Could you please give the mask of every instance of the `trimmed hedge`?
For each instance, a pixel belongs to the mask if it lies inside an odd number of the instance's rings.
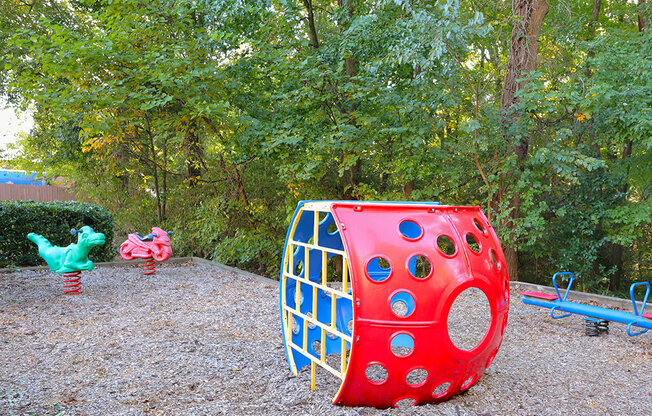
[[[90,257],[92,261],[111,261],[114,254],[112,243],[114,232],[113,216],[105,209],[93,204],[72,201],[60,202],[10,201],[0,201],[0,268],[11,266],[32,266],[46,264],[38,254],[37,246],[26,238],[27,234],[31,232],[42,235],[54,245],[64,247],[77,241],[77,237],[70,234],[71,228],[79,229],[85,225],[92,227],[94,231],[104,233],[106,238],[105,245],[95,247],[91,250]]]

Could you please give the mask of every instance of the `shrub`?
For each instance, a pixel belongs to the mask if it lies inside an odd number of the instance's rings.
[[[106,238],[105,244],[94,248],[91,252],[91,261],[108,261],[112,260],[114,253],[112,242],[114,234],[113,216],[102,207],[87,203],[73,202],[0,201],[0,267],[15,266],[31,266],[45,264],[38,254],[37,247],[26,237],[28,233],[33,232],[44,236],[54,245],[64,247],[77,241],[77,237],[70,234],[71,228],[78,229],[85,225],[92,227],[94,231],[104,233]]]
[[[278,279],[279,267],[281,259],[284,237],[283,235],[270,236],[254,231],[239,229],[233,237],[224,238],[216,247],[210,259],[271,278]]]

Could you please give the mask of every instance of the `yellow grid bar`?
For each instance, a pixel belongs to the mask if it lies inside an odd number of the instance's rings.
[[[345,298],[353,301],[352,295],[342,291],[325,286],[319,284],[306,279],[289,273],[282,276],[286,278],[291,278],[297,281],[297,293],[299,290],[299,283],[302,283],[317,287],[321,289],[326,292],[337,295],[341,298]],[[297,304],[301,304],[298,301]]]
[[[325,348],[326,342],[325,344],[326,330],[323,328],[321,328],[321,333],[320,352],[320,365],[324,363],[325,363]]]
[[[284,310],[282,312],[282,318],[285,328],[288,328],[288,325],[291,325],[291,323],[288,319],[288,312]],[[290,326],[290,331],[286,331],[287,333],[284,334],[285,339],[288,339],[288,335],[291,331],[291,327]]]
[[[348,263],[346,257],[347,256],[343,256],[343,277],[342,290],[345,294],[347,292],[348,284]],[[352,296],[351,299],[352,301]]]
[[[314,217],[313,238],[313,242],[315,246],[319,246],[318,238],[319,232],[319,211],[314,211]]]
[[[297,281],[296,285],[295,296],[295,305],[300,305],[301,303],[301,295],[302,297],[301,290],[301,281]]]
[[[283,303],[284,304],[286,304],[286,290],[287,284],[282,284],[281,287],[281,295]],[[288,327],[288,322],[289,324],[288,318],[286,315],[286,311],[283,310],[282,317],[283,323],[285,328],[287,329]],[[286,338],[287,340],[287,335]]]
[[[304,204],[301,210],[308,211],[313,211],[330,212],[332,207],[333,201],[312,201]],[[349,201],[351,202],[360,203],[360,201]]]
[[[313,286],[313,291],[312,314],[314,319],[317,320],[318,315],[317,314],[317,286]]]
[[[321,284],[324,286],[328,285],[327,284],[327,253],[326,251],[322,251],[322,265]]]
[[[310,248],[309,247],[305,247],[304,262],[304,278],[309,279],[310,275],[309,272],[309,259],[310,261],[309,252]]]
[[[336,294],[332,294],[331,299],[331,327],[332,329],[336,329],[336,310],[337,306],[336,304],[337,300],[337,296]]]
[[[311,361],[310,365],[311,379],[311,388],[313,391],[316,390],[316,365],[314,361]]]
[[[325,251],[332,253],[342,255],[344,256],[345,251],[341,250],[335,249],[329,247],[319,246],[313,244],[292,240],[290,240],[288,244],[290,245],[294,245]]]
[[[345,375],[347,368],[347,356],[346,341],[343,339],[341,339],[341,364],[340,362],[341,368],[341,373]]]
[[[308,325],[308,319],[304,319],[303,324],[304,324],[303,333],[303,345],[302,352],[305,353],[307,352],[307,345]]]
[[[308,320],[313,324],[343,339],[344,339],[350,343],[352,342],[352,337],[341,332],[336,329],[333,330],[332,328],[315,319],[313,319],[297,310],[286,305],[283,305],[283,309],[290,313],[300,317],[304,320],[304,328],[307,327]],[[304,338],[308,336],[304,331]]]
[[[315,363],[318,364],[337,377],[341,379],[344,379],[344,374],[333,368],[326,363],[320,364],[319,363],[318,359],[313,356],[309,354],[304,355],[310,360]],[[287,344],[295,350],[299,352],[302,352],[301,347],[298,346],[292,342],[291,342]]]

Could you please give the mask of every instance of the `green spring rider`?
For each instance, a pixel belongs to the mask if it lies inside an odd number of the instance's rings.
[[[71,235],[77,234],[78,238],[77,243],[73,243],[65,247],[54,246],[43,236],[33,233],[28,233],[27,238],[38,246],[39,255],[45,260],[51,271],[64,274],[64,293],[72,296],[81,294],[81,279],[80,275],[82,270],[92,270],[94,266],[93,262],[87,258],[90,251],[94,246],[103,245],[105,242],[105,237],[103,233],[96,233],[90,226],[83,226],[80,230],[71,229]]]

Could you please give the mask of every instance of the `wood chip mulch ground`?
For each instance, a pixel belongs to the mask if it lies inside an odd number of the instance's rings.
[[[509,322],[501,349],[485,376],[470,390],[443,403],[387,409],[333,407],[330,403],[340,384],[331,374],[318,369],[317,390],[311,392],[307,368],[294,377],[288,369],[280,331],[277,284],[191,262],[158,266],[156,275],[144,276],[136,264],[129,267],[99,268],[82,274],[82,295],[70,297],[62,294],[62,276],[43,270],[0,274],[0,415],[114,416],[167,415],[617,415],[652,415],[652,332],[635,337],[626,336],[624,325],[612,323],[609,334],[591,338],[584,335],[584,322],[579,316],[553,321],[546,310],[522,304],[520,295],[512,290]]]

